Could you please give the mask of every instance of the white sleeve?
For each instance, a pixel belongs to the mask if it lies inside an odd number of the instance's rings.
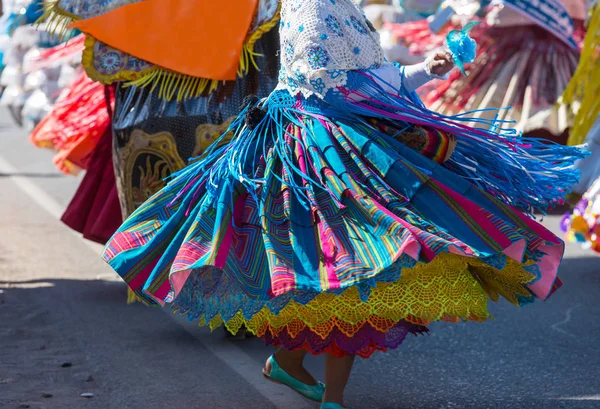
[[[412,65],[404,66],[399,69],[392,64],[386,64],[379,68],[371,70],[374,79],[386,92],[395,93],[400,93],[402,85],[405,91],[410,92],[414,91],[431,80],[434,79],[447,79],[449,75],[441,77],[431,73],[429,69],[429,64],[430,58],[421,63]]]
[[[427,61],[421,63],[407,66],[404,67],[404,72],[403,85],[405,90],[409,92],[414,91],[431,80],[435,78],[430,72],[428,66],[430,60],[425,60]]]

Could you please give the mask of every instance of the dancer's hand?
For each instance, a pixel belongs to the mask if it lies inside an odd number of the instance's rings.
[[[435,75],[440,77],[444,77],[448,73],[454,68],[454,63],[453,58],[451,53],[447,51],[440,51],[428,59],[428,67],[430,72]]]

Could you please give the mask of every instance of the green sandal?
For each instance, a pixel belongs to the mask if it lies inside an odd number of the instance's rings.
[[[296,379],[284,371],[278,364],[273,355],[271,355],[268,360],[271,366],[271,371],[268,375],[263,367],[263,376],[270,381],[287,386],[296,392],[308,399],[318,402],[322,402],[323,395],[325,390],[325,385],[319,381],[316,385],[308,385]]]
[[[352,408],[345,408],[341,406],[338,404],[330,402],[322,403],[322,404],[319,409],[354,409]]]

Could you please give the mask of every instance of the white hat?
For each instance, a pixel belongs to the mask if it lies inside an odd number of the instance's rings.
[[[305,97],[314,94],[322,97],[331,89],[346,85],[347,71],[367,69],[377,67],[385,63],[384,54],[379,42],[379,35],[368,21],[360,8],[351,0],[282,0],[280,37],[281,45],[281,67],[279,88],[286,88],[293,94],[302,93]]]

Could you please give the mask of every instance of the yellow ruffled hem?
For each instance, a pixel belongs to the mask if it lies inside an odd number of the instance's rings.
[[[523,269],[523,265],[510,259],[503,270],[494,269],[478,260],[452,254],[441,254],[428,264],[418,264],[414,267],[403,269],[401,279],[391,283],[380,283],[372,289],[367,303],[361,300],[358,289],[354,285],[338,295],[322,292],[306,305],[291,301],[276,315],[266,307],[249,319],[245,318],[240,310],[233,318],[226,321],[219,315],[206,322],[206,318],[202,315],[199,325],[208,325],[212,330],[223,325],[234,334],[243,326],[254,334],[263,334],[267,331],[277,333],[284,327],[291,333],[298,333],[306,326],[324,338],[335,328],[350,336],[355,333],[366,323],[383,333],[402,319],[420,325],[425,325],[432,321],[454,321],[465,320],[482,321],[491,317],[487,309],[488,297],[497,300],[500,294],[518,306],[518,296],[532,297],[525,285],[532,282],[535,276]]]

